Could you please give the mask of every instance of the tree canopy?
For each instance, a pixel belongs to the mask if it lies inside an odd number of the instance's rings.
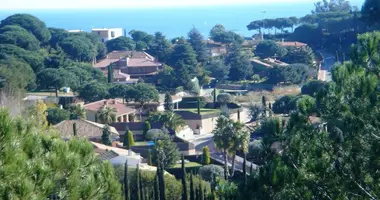
[[[39,49],[40,41],[32,34],[25,29],[19,26],[13,25],[8,25],[0,28],[0,43],[3,44],[12,44],[27,50],[35,51]]]
[[[122,36],[123,37],[120,37],[110,40],[106,42],[106,45],[108,52],[117,51],[134,50],[136,47],[136,43],[130,38]]]
[[[254,54],[262,58],[274,57],[278,57],[280,58],[286,55],[287,53],[287,49],[278,44],[274,41],[270,40],[264,40],[258,44],[254,52]]]

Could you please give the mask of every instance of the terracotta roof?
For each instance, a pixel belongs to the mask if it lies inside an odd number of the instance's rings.
[[[103,59],[98,62],[93,66],[96,68],[105,68],[109,66],[111,64],[119,61],[121,59],[112,59],[106,58],[104,59]]]
[[[73,129],[73,124],[76,123],[77,135],[77,137],[88,138],[88,139],[95,138],[99,138],[101,137],[103,133],[103,129],[105,125],[85,120],[65,120],[58,124],[53,127],[60,133],[60,135],[64,138],[70,138],[74,136]],[[116,136],[119,135],[117,131],[114,127],[110,126],[111,133]]]
[[[300,47],[307,46],[307,44],[301,42],[293,41],[289,41],[285,42],[276,42],[282,46],[289,46]]]
[[[152,67],[150,66],[160,67],[162,64],[153,60],[148,59],[144,58],[129,58],[127,61],[127,67]]]
[[[135,109],[128,107],[124,104],[119,102],[114,99],[105,99],[107,100],[102,100],[83,105],[83,108],[86,110],[97,111],[104,106],[106,106],[111,107],[116,109],[116,116],[118,116],[132,113],[136,111]]]

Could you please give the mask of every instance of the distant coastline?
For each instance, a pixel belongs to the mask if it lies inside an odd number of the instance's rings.
[[[159,31],[164,33],[168,38],[172,38],[182,36],[186,36],[188,32],[194,25],[203,35],[207,37],[211,28],[216,24],[223,24],[228,29],[247,37],[253,36],[254,32],[248,31],[246,27],[251,21],[266,18],[288,17],[292,16],[301,17],[309,13],[314,7],[312,3],[308,2],[307,3],[287,4],[289,3],[258,6],[258,5],[217,6],[213,7],[174,8],[167,8],[153,9],[155,8],[143,9],[138,8],[132,9],[95,9],[47,10],[0,10],[0,20],[16,13],[28,13],[34,15],[44,21],[48,27],[53,27],[62,28],[67,30],[76,29],[81,29],[85,31],[89,31],[93,28],[123,28],[128,32],[133,29],[140,30],[150,33]],[[264,15],[261,11],[266,11]]]

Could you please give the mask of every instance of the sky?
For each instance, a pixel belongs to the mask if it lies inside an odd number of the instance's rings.
[[[1,0],[0,9],[3,10],[18,10],[47,9],[82,9],[119,8],[144,8],[177,7],[200,6],[215,6],[213,5],[222,6],[235,5],[250,4],[257,5],[264,4],[287,3],[312,3],[317,0]]]

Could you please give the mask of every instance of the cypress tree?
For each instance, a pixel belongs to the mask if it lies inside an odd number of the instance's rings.
[[[156,200],[160,200],[160,194],[159,187],[158,174],[156,174],[154,182],[154,199]]]
[[[215,110],[216,108],[216,90],[214,87],[213,94],[213,106]]]
[[[253,164],[251,162],[250,169],[250,175],[252,175],[253,171]]]
[[[145,192],[144,194],[145,190],[143,185],[142,182],[141,174],[139,174],[139,180],[140,194],[140,199],[143,200],[145,199]]]
[[[127,129],[124,135],[124,139],[123,144],[124,147],[129,150],[133,145],[134,147],[134,142],[133,133],[129,130]]]
[[[128,172],[128,164],[127,162],[129,161],[126,161],[124,171],[124,192],[125,200],[129,200],[130,198],[129,193],[130,195],[129,191],[129,187]]]
[[[146,138],[146,136],[147,132],[151,129],[151,125],[149,121],[145,121],[144,124],[143,137]]]
[[[103,144],[106,145],[110,146],[112,145],[111,134],[110,127],[107,125],[106,124],[103,128],[103,133],[101,137],[102,139]]]
[[[200,196],[199,187],[197,186],[195,186],[195,200],[200,200]]]
[[[168,111],[172,112],[173,110],[173,102],[172,97],[168,91],[165,95],[164,106],[165,110]]]
[[[207,200],[207,190],[205,186],[203,189],[203,200]]]
[[[200,114],[200,97],[197,97],[197,112],[199,116]]]
[[[204,200],[204,197],[202,185],[202,179],[199,179],[199,186],[198,190],[199,192],[198,199],[200,200]]]
[[[243,152],[244,155],[242,156],[244,157],[243,164],[243,169],[244,183],[244,187],[245,187],[247,182],[246,167],[246,154],[247,153]]]
[[[183,174],[182,181],[183,192],[182,197],[183,200],[188,200],[187,187],[186,177],[186,173],[185,164],[184,156],[182,153],[182,170]]]
[[[194,187],[193,179],[193,175],[191,172],[190,177],[190,200],[195,200]]]
[[[77,136],[77,132],[76,123],[73,123],[73,134],[75,138]]]
[[[264,96],[262,96],[262,105],[265,109],[266,107],[266,97]]]
[[[158,159],[158,165],[157,169],[158,169],[159,184],[160,196],[160,200],[166,200],[166,190],[164,176],[163,161],[160,159]]]
[[[108,71],[108,83],[112,83],[113,81],[113,69],[112,65],[110,65],[107,67]]]
[[[339,62],[339,59],[338,50],[336,50],[336,62]]]
[[[209,149],[206,145],[205,147],[203,147],[202,162],[203,165],[209,165],[210,163],[210,159],[211,161],[210,156],[210,154]]]
[[[151,149],[149,149],[148,152],[148,165],[152,165],[150,166],[154,165],[152,163],[152,158]]]
[[[136,169],[136,195],[135,193],[136,197],[136,200],[141,200],[140,195],[140,177],[139,164],[137,164]]]

